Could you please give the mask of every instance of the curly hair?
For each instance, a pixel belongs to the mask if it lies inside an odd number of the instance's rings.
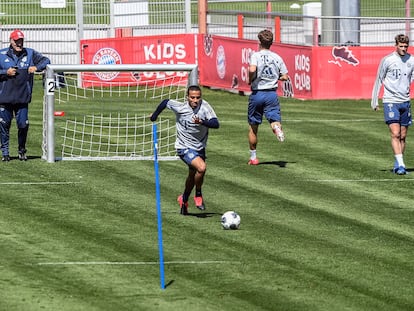
[[[258,34],[258,38],[262,47],[268,49],[269,49],[273,42],[273,33],[269,30],[266,29],[261,31]]]
[[[409,44],[409,37],[406,35],[402,34],[398,34],[397,36],[396,34],[395,40],[395,44],[398,45],[400,43],[404,43]]]

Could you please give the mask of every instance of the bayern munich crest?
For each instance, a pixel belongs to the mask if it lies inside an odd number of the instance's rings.
[[[216,67],[218,75],[221,78],[219,79],[223,79],[225,75],[226,71],[226,60],[224,47],[221,45],[220,45],[217,50],[216,61]]]
[[[122,64],[121,56],[120,55],[115,49],[105,47],[107,48],[102,48],[96,52],[92,60],[92,64],[107,65],[111,65]],[[95,75],[100,79],[105,81],[109,81],[114,79],[115,78],[119,75],[119,72],[96,72]]]

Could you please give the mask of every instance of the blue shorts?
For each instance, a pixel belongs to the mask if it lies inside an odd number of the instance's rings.
[[[281,122],[281,116],[279,99],[275,90],[270,91],[253,91],[249,97],[248,110],[248,123],[252,125],[257,125],[262,123],[263,114],[267,120],[271,123],[276,121]]]
[[[383,103],[384,115],[385,123],[387,124],[398,123],[403,126],[410,126],[412,123],[411,107],[410,102],[406,102],[402,103],[398,103],[396,104],[388,103]]]
[[[177,149],[177,153],[181,160],[185,162],[187,165],[191,165],[191,163],[196,157],[200,157],[204,160],[206,159],[205,150],[206,149],[202,149],[198,151],[190,148],[185,148],[187,149]]]

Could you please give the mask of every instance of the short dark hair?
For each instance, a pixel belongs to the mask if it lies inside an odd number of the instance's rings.
[[[262,47],[268,49],[269,49],[273,42],[273,33],[269,30],[266,29],[261,31],[258,34],[258,38]]]
[[[201,90],[200,86],[196,85],[190,85],[187,90],[187,95],[189,95],[189,92],[192,91],[199,91],[201,95]]]
[[[395,40],[395,44],[398,45],[400,43],[404,43],[409,44],[409,37],[406,35],[402,34],[398,34],[397,36],[396,34]]]

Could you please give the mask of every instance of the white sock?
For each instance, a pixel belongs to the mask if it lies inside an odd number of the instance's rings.
[[[252,160],[256,159],[256,150],[250,150],[250,159]]]
[[[401,154],[397,154],[396,153],[395,158],[398,164],[398,167],[405,167],[405,165],[403,159],[403,155]]]

